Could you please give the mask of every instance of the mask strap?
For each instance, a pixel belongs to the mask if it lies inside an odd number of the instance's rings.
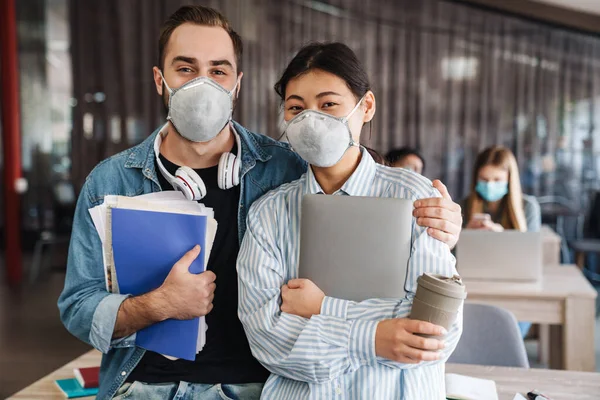
[[[170,94],[172,93],[172,89],[171,89],[166,81],[166,79],[165,79],[161,70],[159,70],[159,73],[161,77],[164,84],[168,90]]]
[[[239,76],[236,80],[236,82],[234,86],[230,92],[229,92],[233,100],[234,93],[239,83]]]
[[[346,123],[347,123],[349,119],[353,114],[359,107],[366,95],[366,92],[360,99],[352,110],[344,119]],[[349,139],[350,137],[349,146],[350,147],[357,147],[361,148],[360,143],[355,142],[350,131],[350,129],[348,129]]]
[[[367,94],[363,95],[352,110],[345,118],[344,116],[345,121],[348,121],[349,119],[359,107],[366,95]]]

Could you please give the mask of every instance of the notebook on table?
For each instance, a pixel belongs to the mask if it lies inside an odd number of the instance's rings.
[[[361,301],[372,298],[402,298],[406,295],[405,284],[411,250],[412,220],[413,201],[404,199],[331,195],[305,195],[302,201],[299,267],[299,277],[310,279],[329,296],[348,300]]]
[[[83,388],[80,384],[77,379],[73,378],[69,379],[64,379],[55,381],[56,384],[61,391],[66,397],[67,399],[91,396],[94,396],[98,394],[98,388]]]
[[[83,388],[99,388],[99,376],[100,368],[98,365],[97,367],[77,368],[73,370],[75,377],[79,383]]]

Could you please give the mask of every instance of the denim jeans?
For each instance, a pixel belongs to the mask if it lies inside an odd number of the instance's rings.
[[[149,384],[136,381],[132,383],[125,383],[117,392],[113,399],[118,400],[123,399],[142,400],[259,400],[263,385],[258,383],[240,384],[197,384],[184,382],[174,383]]]

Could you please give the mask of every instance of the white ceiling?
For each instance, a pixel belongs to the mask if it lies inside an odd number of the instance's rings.
[[[575,10],[588,13],[600,15],[600,0],[533,0],[535,1],[557,6],[565,8],[569,8]]]

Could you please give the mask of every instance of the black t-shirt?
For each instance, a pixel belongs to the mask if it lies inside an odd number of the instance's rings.
[[[147,351],[137,366],[127,378],[128,382],[139,381],[149,383],[184,382],[213,384],[217,383],[234,384],[265,382],[269,374],[252,355],[242,325],[237,316],[238,300],[238,290],[236,266],[236,260],[239,250],[237,217],[238,213],[240,193],[239,185],[226,191],[218,188],[217,181],[218,166],[196,171],[206,185],[207,194],[201,201],[205,206],[213,208],[218,227],[207,268],[216,274],[216,287],[212,311],[205,317],[208,328],[206,335],[206,343],[202,351],[196,355],[196,361],[178,360],[172,361],[154,352]],[[167,171],[174,175],[178,167],[161,155],[160,158]],[[159,181],[163,190],[173,190],[171,184],[159,173]]]

